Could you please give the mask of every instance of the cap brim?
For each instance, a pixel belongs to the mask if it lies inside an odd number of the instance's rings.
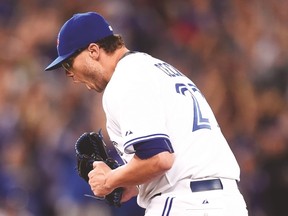
[[[58,68],[61,67],[61,64],[72,55],[73,55],[74,52],[70,52],[72,53],[69,53],[65,55],[59,56],[51,63],[45,68],[45,71],[53,70]]]

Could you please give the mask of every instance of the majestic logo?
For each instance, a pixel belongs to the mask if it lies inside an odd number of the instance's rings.
[[[133,132],[129,130],[127,132],[126,130],[125,136],[127,136],[133,134]]]
[[[209,202],[206,198],[205,200],[203,200],[202,204],[209,204]]]

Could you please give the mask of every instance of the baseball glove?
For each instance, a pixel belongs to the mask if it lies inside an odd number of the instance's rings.
[[[98,133],[94,132],[86,132],[80,136],[76,142],[75,146],[77,162],[77,167],[78,175],[84,179],[87,183],[89,180],[88,174],[93,168],[93,161],[102,161],[106,163],[112,170],[120,166],[116,160],[109,156],[107,152],[107,148],[102,136],[101,129]],[[120,202],[122,197],[123,188],[117,188],[109,194],[105,196],[106,197],[101,199],[105,200],[109,205],[118,207],[122,206]]]

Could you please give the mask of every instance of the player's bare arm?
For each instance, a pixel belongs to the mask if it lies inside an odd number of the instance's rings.
[[[174,154],[167,152],[162,152],[148,159],[140,159],[135,155],[131,161],[127,164],[120,167],[112,171],[105,163],[101,162],[94,162],[94,168],[89,174],[89,183],[93,192],[97,196],[104,196],[112,192],[115,188],[122,187],[127,188],[130,194],[133,186],[134,190],[134,194],[130,197],[137,195],[138,191],[135,190],[135,186],[141,184],[146,183],[163,174],[172,167],[174,160]]]

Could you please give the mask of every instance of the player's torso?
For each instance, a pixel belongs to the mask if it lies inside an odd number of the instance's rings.
[[[159,134],[159,136],[168,136],[175,151],[176,159],[172,169],[167,174],[164,178],[145,186],[145,190],[149,193],[153,193],[159,190],[164,190],[168,187],[175,184],[179,179],[190,177],[191,178],[200,178],[206,176],[221,176],[235,178],[239,178],[239,169],[234,157],[224,139],[213,114],[205,99],[196,85],[179,71],[172,66],[160,60],[153,58],[148,55],[138,53],[126,57],[119,63],[113,76],[105,91],[103,99],[103,104],[107,117],[107,129],[111,140],[117,143],[119,149],[123,152],[125,147],[127,153],[133,153],[133,141],[141,137],[149,137],[150,134]],[[127,156],[129,161],[129,154],[123,154]]]

